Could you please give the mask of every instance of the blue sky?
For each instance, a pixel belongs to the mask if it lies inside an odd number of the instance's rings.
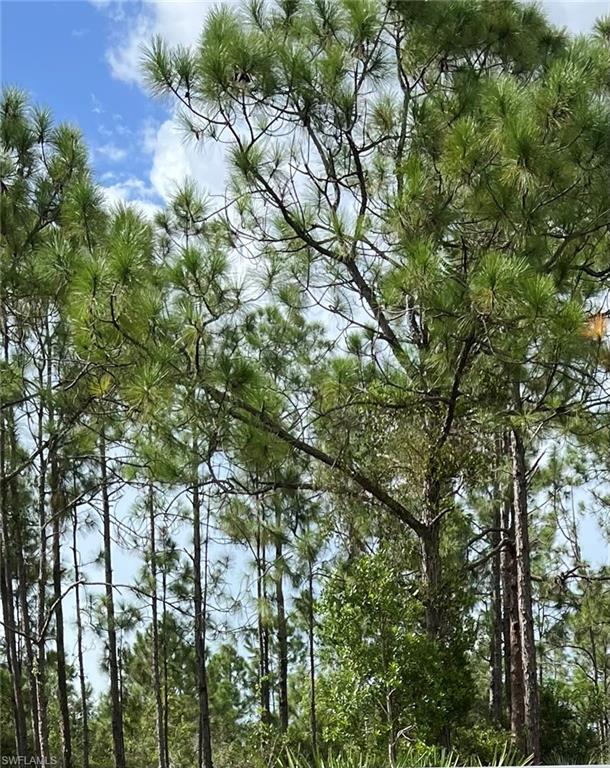
[[[80,126],[92,151],[94,166],[101,181],[108,173],[119,174],[119,162],[123,172],[144,179],[151,159],[143,149],[142,132],[145,125],[153,125],[163,117],[163,110],[138,88],[130,87],[113,77],[106,60],[108,44],[113,38],[116,19],[88,2],[60,2],[46,1],[20,2],[10,0],[2,3],[2,82],[16,84],[28,90],[36,102],[49,106],[57,119],[70,121]]]
[[[172,44],[194,42],[212,2],[176,0],[153,2],[102,0],[0,0],[2,31],[1,75],[3,84],[19,85],[30,93],[33,101],[51,108],[56,119],[76,123],[84,133],[98,181],[105,187],[110,200],[127,199],[138,201],[144,208],[161,203],[178,181],[187,174],[194,175],[217,193],[222,189],[223,169],[220,151],[207,146],[204,158],[200,149],[185,144],[168,108],[149,97],[142,86],[138,65],[142,47],[158,32]]]

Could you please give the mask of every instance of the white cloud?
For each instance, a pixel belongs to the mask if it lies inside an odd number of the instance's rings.
[[[219,4],[218,0],[150,0],[129,6],[107,0],[90,0],[115,20],[120,12],[129,14],[125,22],[114,24],[114,36],[106,55],[112,76],[126,83],[142,86],[143,82],[140,66],[143,51],[155,35],[161,35],[170,46],[195,44],[199,38],[208,12]],[[173,114],[160,125],[150,120],[144,122],[141,131],[141,150],[152,157],[150,173],[150,184],[155,193],[164,200],[169,199],[179,184],[188,176],[213,194],[224,194],[225,169],[222,147],[212,142],[203,145],[186,139]],[[114,124],[117,131],[120,124]]]
[[[105,110],[104,109],[100,101],[93,92],[91,95],[92,111],[95,114],[103,114]]]
[[[143,49],[149,42],[154,34],[154,24],[147,11],[143,13],[126,26],[129,31],[123,39],[107,51],[107,60],[110,66],[112,76],[125,82],[141,83],[140,63]]]
[[[150,0],[130,7],[130,14],[126,23],[116,24],[116,37],[107,52],[107,60],[114,77],[125,82],[142,86],[140,64],[143,50],[157,33],[170,45],[191,45],[198,40],[207,14],[211,8],[218,4],[215,0]],[[186,137],[173,115],[159,125],[152,121],[145,121],[141,128],[141,150],[152,158],[149,176],[149,191],[166,202],[185,178],[190,177],[212,194],[224,195],[226,187],[226,168],[223,146],[214,142],[197,142]],[[583,31],[591,27],[596,17],[603,13],[605,4],[596,0],[543,0],[543,6],[553,23],[566,26],[572,31]],[[114,18],[127,13],[125,5],[108,0],[91,0],[98,6],[110,10]],[[134,186],[127,190],[124,183],[108,187],[110,195],[120,196],[129,191],[133,200]]]
[[[106,143],[108,144],[101,145],[95,148],[95,153],[105,159],[111,162],[119,162],[125,159],[127,155],[127,151],[111,143]]]
[[[107,52],[107,58],[113,77],[129,83],[143,84],[140,66],[143,51],[155,35],[161,35],[170,46],[181,45],[192,45],[198,40],[208,11],[217,4],[216,0],[151,0],[148,2],[142,3],[126,24],[121,25],[122,30],[127,30],[120,33],[118,39]]]
[[[151,118],[148,118],[143,121],[140,131],[141,147],[143,152],[150,155],[154,154],[157,139],[157,135],[159,128],[159,122]]]
[[[210,142],[199,143],[189,140],[175,118],[171,117],[158,126],[145,121],[142,131],[145,138],[143,143],[144,149],[152,156],[148,182],[134,176],[121,179],[111,171],[102,175],[101,180],[108,183],[102,189],[108,204],[131,203],[148,216],[152,216],[161,209],[161,204],[169,201],[177,189],[188,178],[193,179],[203,191],[215,195],[224,195],[226,187],[226,166],[221,145]]]
[[[160,126],[154,139],[150,144],[153,159],[150,174],[151,185],[155,192],[165,200],[169,199],[186,177],[191,177],[204,189],[213,194],[223,194],[225,189],[225,166],[222,147],[213,142],[199,143],[185,136],[183,130],[178,124],[175,118],[170,118]]]
[[[145,182],[136,177],[130,177],[109,186],[102,186],[101,189],[108,207],[113,207],[119,204],[128,204],[133,206],[148,218],[152,218],[155,214],[161,210],[161,207],[153,201],[155,195],[154,190],[147,186]]]
[[[104,11],[113,21],[124,21],[126,15],[124,6],[127,0],[89,0],[90,3],[97,8]]]

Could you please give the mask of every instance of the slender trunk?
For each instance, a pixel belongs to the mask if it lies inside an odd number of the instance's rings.
[[[193,536],[194,558],[194,584],[195,640],[197,675],[198,707],[198,768],[213,768],[207,672],[206,643],[207,581],[209,524],[209,512],[206,527],[204,564],[205,572],[205,599],[202,588],[202,557],[201,534],[201,504],[198,471],[195,466],[195,481],[193,487]]]
[[[24,634],[29,693],[29,708],[33,738],[34,754],[40,754],[38,714],[36,703],[37,699],[34,649],[32,639],[32,628],[27,597],[28,584],[21,527],[22,521],[17,519],[14,527],[15,535],[15,551],[17,562],[17,594],[21,616],[21,626]],[[11,485],[12,506],[14,510],[18,509],[14,482]]]
[[[17,756],[28,757],[25,709],[23,704],[20,663],[17,651],[15,628],[15,617],[12,593],[13,578],[12,567],[11,536],[9,521],[8,498],[8,484],[6,477],[8,467],[7,454],[9,436],[6,423],[8,418],[3,410],[0,414],[0,589],[8,667],[11,682],[14,724],[15,728],[15,743]],[[6,323],[3,323],[3,345],[5,362],[8,362],[8,335]],[[16,529],[20,523],[16,520]]]
[[[494,723],[500,727],[502,720],[502,664],[503,660],[502,653],[503,626],[501,586],[501,508],[502,502],[500,484],[498,475],[501,456],[501,445],[497,445],[493,500],[493,513],[491,543],[494,553],[491,563],[491,617],[490,640],[491,676],[490,686],[491,712]]]
[[[436,518],[435,511],[438,507],[436,505],[429,508],[428,522],[422,534],[422,554],[423,574],[426,598],[425,607],[425,616],[426,630],[429,636],[433,641],[438,642],[441,638],[443,625],[442,618],[441,560],[440,551],[440,524]],[[441,747],[447,750],[451,749],[451,732],[449,724],[444,722],[438,735],[438,742]]]
[[[440,594],[441,565],[440,560],[440,531],[438,523],[433,523],[426,528],[422,540],[422,548],[423,574],[426,594],[425,613],[426,629],[431,638],[436,639],[439,635],[441,627],[441,620],[439,600]]]
[[[318,753],[317,732],[316,690],[315,655],[315,635],[314,612],[313,571],[311,559],[308,559],[308,635],[309,657],[310,695],[310,724],[312,751],[315,758]]]
[[[162,605],[161,626],[162,630],[161,637],[161,646],[160,646],[162,662],[163,689],[163,720],[165,753],[165,762],[166,766],[170,766],[169,745],[169,695],[168,672],[167,641],[167,615],[166,611],[167,601],[167,573],[165,565],[162,570]]]
[[[511,595],[513,563],[514,559],[514,541],[510,530],[511,526],[511,507],[506,497],[502,503],[501,519],[502,535],[505,540],[505,545],[502,549],[500,555],[501,584],[502,596],[502,615],[504,682],[507,722],[512,723],[512,698],[511,663]]]
[[[514,530],[513,507],[508,497],[504,503],[503,523],[509,543],[502,551],[502,568],[503,588],[508,628],[508,658],[510,699],[509,704],[510,726],[513,743],[523,750],[525,746],[523,739],[524,731],[524,688],[520,630],[517,597],[517,576],[514,539]]]
[[[589,624],[588,631],[590,646],[590,659],[592,663],[593,671],[593,685],[596,701],[603,701],[603,693],[601,696],[600,677],[600,673],[597,661],[598,657],[597,646],[594,629]],[[600,732],[602,744],[605,738],[605,730],[603,718],[603,708],[599,713],[598,727]]]
[[[287,627],[283,586],[283,566],[282,517],[280,508],[278,503],[276,514],[276,545],[275,549],[276,565],[276,576],[275,580],[276,590],[277,616],[278,665],[279,709],[281,732],[287,732],[289,721],[288,694],[288,650]]]
[[[39,387],[41,399],[38,405],[38,426],[37,437],[39,456],[38,499],[38,520],[39,554],[37,588],[37,646],[35,674],[36,678],[36,695],[37,717],[39,728],[38,742],[40,751],[39,756],[43,763],[47,763],[49,759],[48,736],[48,709],[46,689],[46,660],[44,631],[46,615],[47,553],[47,528],[45,502],[46,498],[46,482],[47,460],[43,449],[44,411],[42,401],[42,393],[44,389],[44,370],[41,364],[39,368]]]
[[[151,584],[152,630],[152,665],[154,690],[156,710],[156,721],[158,756],[158,762],[159,768],[166,768],[165,726],[161,688],[161,682],[159,656],[159,637],[158,614],[157,581],[156,527],[154,504],[154,493],[152,483],[149,483],[148,494],[150,562]]]
[[[390,768],[395,768],[396,762],[396,733],[393,692],[387,683],[384,685],[385,691],[385,710],[387,731],[388,760]],[[388,662],[388,655],[386,645],[382,640],[380,648],[383,673],[384,680],[387,680],[390,676],[390,672]]]
[[[12,600],[12,578],[10,564],[10,556],[7,546],[7,540],[3,529],[0,541],[0,560],[2,564],[0,576],[0,587],[8,667],[11,683],[16,756],[27,757],[27,740],[25,710],[23,705],[20,662],[18,656],[14,629],[15,625],[15,618]]]
[[[500,554],[498,551],[494,556],[492,562],[492,590],[491,613],[491,688],[490,692],[491,704],[491,713],[494,723],[498,726],[502,724],[503,702],[503,657],[502,653],[503,631],[503,623],[500,580]]]
[[[108,641],[108,653],[110,680],[111,716],[113,747],[116,768],[125,768],[125,755],[121,690],[119,675],[119,661],[117,653],[117,639],[115,617],[113,586],[111,525],[109,492],[107,470],[105,432],[102,428],[99,447],[100,453],[101,487],[102,497],[105,585]]]
[[[395,768],[397,759],[396,740],[396,733],[394,707],[393,694],[391,690],[386,689],[386,710],[388,730],[388,759],[390,768]]]
[[[16,478],[12,478],[8,484],[8,490],[10,494],[10,508],[12,508],[15,523],[13,527],[14,541],[14,549],[17,571],[17,598],[19,602],[19,611],[21,615],[21,627],[24,637],[29,693],[29,710],[32,729],[33,746],[35,756],[40,754],[38,719],[35,666],[34,653],[34,646],[32,640],[32,625],[30,619],[30,610],[27,593],[28,587],[28,577],[25,564],[25,553],[23,542],[22,528],[24,524],[18,511],[20,509],[17,488]],[[16,445],[13,415],[9,410],[7,417],[7,434],[11,458],[16,455]]]
[[[504,700],[504,717],[505,723],[510,724],[511,720],[511,705],[512,697],[511,684],[510,635],[510,619],[508,607],[508,601],[505,597],[503,586],[502,602],[503,608],[502,633],[503,631],[503,683],[505,695]]]
[[[86,678],[84,666],[83,641],[83,633],[81,615],[80,588],[80,570],[78,554],[78,542],[77,537],[78,525],[77,507],[75,503],[73,511],[72,548],[73,558],[74,578],[77,585],[75,589],[77,640],[77,650],[79,677],[82,720],[82,768],[89,768],[90,761],[89,757],[90,745]]]
[[[259,509],[256,540],[257,591],[258,611],[259,668],[259,686],[261,717],[262,725],[267,725],[271,722],[270,701],[268,642],[268,631],[264,614],[264,607],[266,603],[265,575],[266,565],[265,544],[262,531],[262,518],[263,512]]]
[[[58,695],[60,714],[60,726],[62,750],[62,763],[65,768],[71,768],[72,762],[71,732],[67,682],[62,599],[61,538],[61,520],[63,512],[64,502],[63,495],[60,483],[57,457],[53,455],[51,462],[50,482],[51,502],[51,509],[53,517],[52,530],[53,576],[53,594],[55,606],[55,630]]]
[[[124,699],[123,672],[123,655],[122,636],[122,632],[118,635],[117,652],[117,662],[118,682],[119,700],[121,703],[121,714],[123,710],[122,703]]]
[[[518,429],[513,428],[511,432],[511,452],[513,475],[515,522],[515,550],[517,565],[517,596],[519,615],[524,686],[525,726],[525,741],[526,751],[533,756],[534,763],[540,762],[540,729],[538,687],[536,667],[536,653],[532,601],[532,584],[531,580],[527,480],[525,465],[525,452],[522,437]]]

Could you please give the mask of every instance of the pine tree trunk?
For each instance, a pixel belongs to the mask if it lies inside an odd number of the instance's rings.
[[[386,690],[386,708],[388,731],[388,760],[390,768],[395,768],[397,759],[396,738],[396,731],[394,705],[392,690]]]
[[[64,501],[58,473],[57,457],[54,455],[51,460],[50,484],[51,502],[51,509],[53,517],[52,528],[53,580],[55,623],[56,657],[59,709],[60,707],[60,726],[62,749],[62,763],[65,768],[71,768],[72,762],[71,730],[68,697],[62,599],[61,538],[61,519],[64,512]]]
[[[538,688],[536,665],[536,653],[532,601],[528,509],[528,496],[524,446],[522,437],[518,429],[513,428],[511,432],[511,452],[513,475],[513,482],[515,533],[515,553],[517,565],[517,595],[523,668],[525,721],[525,741],[526,751],[532,755],[535,763],[540,762],[540,730]]]
[[[21,671],[17,650],[15,630],[16,626],[12,594],[13,579],[12,566],[11,537],[10,533],[8,501],[9,491],[7,479],[9,437],[6,423],[8,418],[4,411],[0,411],[0,587],[2,610],[8,667],[11,683],[16,754],[24,758],[28,758],[27,745],[27,735],[25,711],[22,694]],[[3,345],[5,362],[8,362],[8,334],[5,322],[3,328]],[[20,523],[16,521],[16,528]]]
[[[503,630],[503,621],[500,582],[500,555],[498,551],[494,556],[492,562],[492,586],[491,619],[491,713],[494,723],[498,726],[502,724],[503,702],[503,657],[502,652]],[[493,544],[495,536],[491,539]]]
[[[18,656],[14,629],[15,625],[15,619],[12,601],[12,578],[10,566],[10,558],[3,524],[2,538],[0,540],[0,561],[2,565],[0,576],[0,587],[5,640],[7,653],[8,668],[11,684],[16,756],[27,757],[27,740],[25,710],[23,704],[20,662]],[[6,516],[3,507],[2,518]]]
[[[310,691],[310,724],[312,751],[315,759],[318,753],[317,732],[316,691],[315,654],[315,635],[314,612],[313,571],[311,559],[308,562],[308,639],[309,661]]]
[[[508,648],[508,671],[510,696],[509,701],[509,714],[511,734],[513,743],[520,748],[524,750],[524,696],[523,667],[522,662],[520,628],[517,599],[517,577],[514,538],[514,525],[512,503],[506,498],[503,509],[503,527],[509,543],[502,551],[502,583],[506,616]]]
[[[148,494],[150,562],[151,583],[152,631],[152,665],[154,692],[156,711],[156,722],[158,757],[158,768],[166,768],[165,723],[161,690],[161,678],[160,673],[159,650],[158,602],[157,593],[157,565],[156,542],[156,528],[154,504],[154,494],[152,483],[149,483]]]
[[[48,566],[47,561],[47,528],[45,502],[46,496],[46,483],[47,461],[43,448],[44,418],[44,411],[41,399],[38,405],[38,428],[37,437],[39,456],[38,499],[38,518],[39,554],[37,588],[37,645],[35,674],[36,680],[36,695],[37,717],[39,728],[38,740],[40,752],[39,757],[43,763],[48,763],[50,759],[48,741],[48,709],[46,687],[46,659],[44,631],[46,619],[46,591]],[[39,390],[42,396],[44,389],[44,372],[41,364],[39,371]]]
[[[437,639],[441,628],[441,569],[440,546],[440,523],[438,518],[440,498],[440,485],[437,475],[436,459],[432,459],[428,468],[424,489],[424,522],[425,526],[421,534],[423,575],[425,592],[425,619],[427,632],[431,638]]]
[[[502,504],[501,487],[498,476],[502,452],[502,446],[496,442],[496,462],[494,484],[493,512],[491,542],[492,549],[494,553],[491,563],[491,614],[490,643],[491,673],[490,689],[491,709],[492,718],[497,727],[502,723],[503,700],[502,669],[503,658],[502,653],[503,625],[501,583],[501,511]]]
[[[167,571],[165,565],[162,570],[162,605],[161,628],[162,628],[160,649],[162,658],[163,694],[163,720],[165,755],[165,765],[170,766],[169,741],[169,694],[168,671],[167,642],[167,614],[166,610],[167,602]]]
[[[509,597],[505,588],[506,583],[504,573],[504,551],[501,558],[502,601],[502,608],[503,614],[502,621],[503,643],[503,682],[505,695],[504,700],[504,710],[506,723],[510,724],[511,720],[511,703],[512,699],[511,682],[511,665],[510,620]]]
[[[124,744],[121,687],[119,676],[119,662],[117,654],[117,642],[113,586],[111,526],[109,493],[107,469],[105,433],[103,427],[100,438],[100,459],[103,525],[106,611],[107,615],[108,653],[110,680],[111,715],[113,747],[116,768],[125,768],[125,749]]]
[[[207,677],[206,640],[207,576],[208,560],[207,555],[209,532],[209,514],[206,530],[204,566],[205,570],[205,599],[202,588],[201,503],[199,488],[199,480],[197,468],[195,470],[195,481],[193,487],[193,535],[194,557],[194,583],[195,641],[197,672],[198,710],[198,768],[213,768],[208,686]]]
[[[14,528],[15,532],[15,552],[17,560],[17,576],[18,580],[17,593],[20,608],[22,629],[25,636],[25,644],[29,694],[29,705],[31,725],[33,740],[34,754],[40,755],[38,713],[36,704],[37,696],[36,685],[34,649],[31,636],[32,630],[29,608],[27,597],[28,579],[25,563],[23,541],[21,531],[21,521],[17,520]],[[13,509],[17,509],[17,500],[13,483],[12,489]]]
[[[24,636],[29,693],[29,707],[34,755],[40,755],[38,715],[36,703],[37,699],[35,669],[35,661],[30,612],[27,596],[28,584],[28,575],[26,569],[22,530],[23,521],[18,513],[19,503],[15,477],[7,483],[10,495],[9,507],[13,509],[14,521],[13,529],[14,541],[14,553],[16,561],[17,581],[17,595],[21,620],[21,626]],[[7,416],[10,453],[12,457],[16,454],[15,435],[12,420],[12,413]]]
[[[422,551],[423,573],[426,597],[425,608],[425,616],[426,630],[431,638],[437,639],[441,630],[440,597],[441,563],[440,558],[440,531],[438,523],[432,523],[426,528],[422,538]]]
[[[283,585],[283,574],[282,517],[279,503],[276,514],[276,587],[277,621],[278,663],[279,711],[281,732],[287,732],[289,721],[288,692],[288,649],[287,626]]]
[[[263,614],[267,602],[266,585],[266,545],[263,537],[264,521],[264,510],[261,503],[259,510],[257,529],[256,544],[257,586],[258,616],[259,662],[259,679],[261,722],[264,726],[271,724],[269,669],[269,636],[266,618]]]
[[[75,591],[77,640],[77,650],[82,721],[82,768],[89,768],[90,760],[89,754],[90,750],[89,719],[86,680],[84,665],[83,642],[83,634],[81,614],[80,589],[80,570],[78,554],[78,542],[77,537],[78,525],[77,507],[74,503],[73,512],[72,546],[74,577],[77,584]]]
[[[437,518],[438,510],[438,488],[436,483],[429,483],[427,489],[426,526],[421,535],[423,575],[425,594],[425,616],[426,630],[430,638],[436,642],[440,640],[442,632],[442,598],[441,575],[440,534],[440,523]],[[438,736],[438,745],[447,750],[451,749],[451,731],[448,723],[444,723]]]

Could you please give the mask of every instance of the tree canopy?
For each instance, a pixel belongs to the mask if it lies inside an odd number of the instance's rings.
[[[141,59],[148,89],[176,109],[189,141],[223,147],[228,185],[220,201],[208,196],[197,179],[187,179],[154,219],[127,205],[105,206],[77,129],[59,125],[15,88],[2,93],[1,298],[3,343],[0,436],[3,660],[0,671],[2,753],[58,760],[64,768],[196,764],[199,768],[310,764],[336,757],[338,764],[404,765],[460,761],[604,762],[610,750],[609,572],[584,540],[594,521],[608,538],[609,403],[610,43],[607,20],[588,36],[573,37],[552,27],[539,8],[512,1],[258,0],[210,9],[197,46],[172,48],[155,38]],[[107,689],[91,689],[90,637],[98,637]],[[137,561],[128,584],[117,578],[117,565],[128,554]]]

